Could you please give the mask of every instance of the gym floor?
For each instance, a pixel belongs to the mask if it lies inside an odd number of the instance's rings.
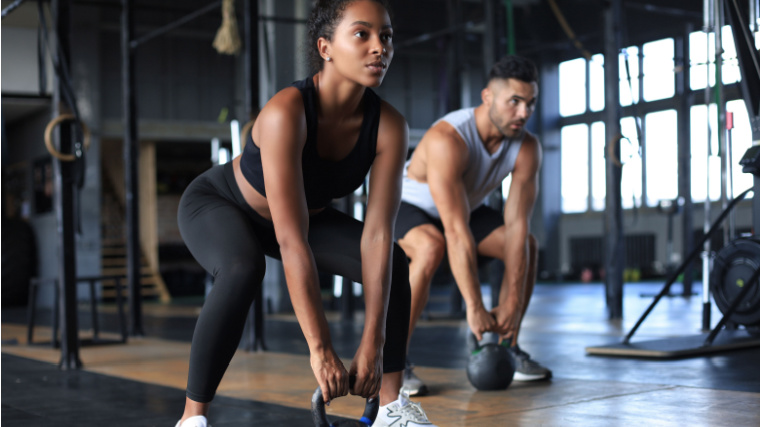
[[[416,399],[439,426],[525,426],[544,425],[622,426],[652,424],[668,426],[759,426],[760,418],[760,346],[668,360],[588,355],[585,348],[619,343],[651,301],[663,283],[626,283],[623,322],[608,321],[602,284],[538,284],[520,336],[521,347],[554,372],[552,381],[512,384],[505,392],[478,392],[466,381],[465,320],[447,317],[448,289],[436,289],[428,306],[429,318],[421,322],[409,353],[418,373],[428,384],[432,393]],[[130,338],[127,344],[82,345],[80,354],[84,369],[64,372],[56,367],[61,351],[50,347],[50,313],[40,312],[33,344],[26,344],[26,308],[2,309],[2,421],[3,427],[79,426],[174,426],[182,411],[191,335],[201,301],[176,300],[172,305],[144,304],[145,338]],[[294,316],[272,314],[266,318],[265,336],[267,352],[238,352],[232,362],[208,416],[213,427],[249,425],[311,426],[309,403],[316,384],[310,371],[306,346]],[[701,333],[701,295],[689,297],[676,296],[663,298],[633,338],[632,342],[697,335]],[[362,320],[359,314],[354,322],[340,322],[338,313],[328,313],[336,348],[348,364],[361,334]],[[336,400],[327,411],[333,419],[358,418],[364,403],[359,398],[349,397]],[[106,331],[117,331],[113,306],[100,307],[101,324]],[[83,338],[88,335],[89,316],[83,306],[80,323]],[[712,314],[713,326],[722,315],[716,308]]]

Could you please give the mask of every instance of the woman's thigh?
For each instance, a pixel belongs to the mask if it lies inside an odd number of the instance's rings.
[[[181,199],[178,215],[178,223],[183,240],[199,264],[215,277],[226,266],[246,261],[253,265],[263,262],[264,252],[254,223],[236,203],[199,185],[195,189],[191,185]]]
[[[324,211],[314,216],[310,220],[308,240],[318,268],[322,272],[346,277],[355,282],[362,283],[361,240],[363,228],[363,222],[332,208],[328,208]]]

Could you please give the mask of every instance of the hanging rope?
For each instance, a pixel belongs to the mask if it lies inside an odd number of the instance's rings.
[[[235,13],[234,0],[223,0],[222,7],[222,24],[217,33],[213,42],[213,47],[221,54],[236,55],[240,52],[241,44]]]
[[[563,14],[554,0],[548,0],[550,6],[556,18],[561,26],[568,37],[573,43],[576,48],[580,51],[587,60],[591,60],[591,54],[583,45],[577,38],[575,34],[572,29],[567,22]]]

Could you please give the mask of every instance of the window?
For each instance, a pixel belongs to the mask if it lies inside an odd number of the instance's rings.
[[[585,113],[586,109],[586,60],[581,58],[560,63],[559,68],[560,91],[559,95],[560,107],[560,115],[564,117]]]
[[[720,200],[721,194],[721,164],[718,135],[717,113],[715,105],[711,105],[709,118],[710,124],[709,177],[705,174],[708,169],[707,126],[707,108],[704,104],[691,107],[691,172],[692,186],[691,190],[693,201],[702,203],[706,198],[707,183],[709,178],[710,200]],[[746,151],[752,144],[751,130],[746,106],[743,100],[732,100],[727,103],[727,111],[732,112],[734,116],[734,127],[730,133],[731,151],[729,161],[732,183],[729,183],[729,188],[733,188],[732,194],[727,195],[730,199],[753,185],[753,175],[742,172],[742,167],[738,163]]]
[[[645,101],[650,101],[669,98],[673,97],[675,93],[674,54],[674,40],[670,38],[644,44],[642,49],[643,53],[643,97]]]
[[[708,46],[708,36],[703,32],[694,32],[689,35],[689,50],[690,72],[689,78],[690,80],[690,88],[693,90],[703,89],[707,86],[708,70],[707,61],[708,63],[708,49],[711,56],[714,51],[714,42]],[[712,81],[715,82],[713,77]]]
[[[729,197],[734,197],[753,185],[753,175],[748,173],[743,172],[739,162],[744,154],[752,145],[752,136],[749,117],[744,100],[734,100],[727,103],[727,111],[733,113],[734,128],[730,133],[730,138],[732,150],[730,165],[732,172],[733,184],[732,182],[733,194],[729,194]]]
[[[728,135],[732,147],[729,170],[734,196],[753,185],[752,175],[742,172],[738,162],[752,143],[748,113],[742,100],[728,100],[725,110],[734,114],[734,129],[729,133],[718,130],[716,106],[712,105],[709,110],[705,105],[691,107],[690,111],[675,109],[662,110],[669,100],[676,101],[676,75],[675,58],[688,54],[691,90],[698,91],[715,84],[715,35],[698,31],[689,34],[689,52],[676,52],[676,38],[667,38],[625,48],[618,54],[620,102],[625,117],[621,119],[620,162],[623,166],[621,188],[622,208],[629,209],[643,205],[656,206],[661,200],[673,200],[679,196],[678,170],[679,114],[689,114],[691,130],[691,196],[694,203],[721,199],[721,168],[718,134]],[[605,210],[606,201],[606,151],[607,135],[599,114],[605,108],[604,55],[596,54],[589,60],[579,58],[561,63],[559,67],[560,93],[561,137],[561,206],[564,213]],[[732,85],[740,80],[737,55],[730,26],[724,26],[720,33],[723,45],[721,76],[723,84]],[[736,86],[724,91],[724,96],[735,97]],[[760,48],[760,31],[754,34],[756,47]]]
[[[602,111],[605,106],[605,95],[604,84],[605,80],[604,75],[604,56],[601,54],[592,55],[591,61],[589,63],[589,109],[595,112]]]
[[[636,118],[630,117],[625,117],[621,119],[621,129],[623,137],[620,142],[620,161],[623,166],[621,185],[622,208],[633,208],[641,205],[642,193],[642,163],[640,145],[638,134]]]
[[[624,49],[619,56],[620,94],[620,102],[621,106],[628,106],[639,102],[639,71],[638,48],[634,46]]]
[[[715,86],[715,67],[714,63],[715,51],[715,34],[710,32],[709,36],[702,31],[690,33],[689,38],[690,80],[690,86],[692,90],[705,89],[709,77],[710,86]],[[722,73],[722,80],[724,84],[730,84],[740,81],[740,74],[737,55],[732,32],[729,26],[724,26],[721,32],[722,43],[724,51],[722,57],[723,62]],[[756,34],[756,45],[760,43],[760,39]]]
[[[724,84],[729,84],[739,82],[741,78],[740,68],[732,31],[730,26],[724,26],[722,33],[722,43],[724,51],[722,55],[723,63],[722,71],[723,73],[722,80]]]
[[[587,124],[564,126],[561,130],[561,183],[562,211],[567,213],[587,211],[588,206],[588,192],[589,188],[588,181],[588,165],[589,129]]]
[[[660,200],[674,200],[678,195],[678,156],[677,113],[674,109],[647,114],[645,121],[646,160],[647,204],[654,207]]]
[[[591,209],[598,211],[605,210],[606,184],[606,155],[605,151],[606,147],[606,131],[604,122],[594,122],[591,126]]]
[[[691,194],[694,202],[705,202],[707,195],[707,183],[709,178],[709,192],[711,200],[718,200],[720,196],[720,179],[721,171],[720,160],[717,156],[718,150],[717,127],[717,115],[715,106],[711,104],[709,117],[710,137],[710,149],[708,153],[708,126],[707,107],[703,105],[696,105],[691,107],[690,117],[691,129]]]
[[[502,197],[505,201],[509,195],[509,191],[512,180],[512,174],[510,173],[502,182]]]

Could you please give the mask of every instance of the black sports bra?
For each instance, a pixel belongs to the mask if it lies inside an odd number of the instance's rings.
[[[336,162],[320,159],[316,147],[318,127],[317,98],[312,76],[291,85],[300,90],[303,100],[307,126],[307,136],[302,155],[302,167],[306,200],[309,209],[316,209],[328,206],[333,199],[341,198],[351,193],[362,184],[375,158],[378,129],[381,105],[381,100],[371,89],[366,88],[363,97],[364,115],[357,143],[349,154],[341,160]],[[259,192],[266,197],[260,149],[253,141],[249,132],[240,163],[242,172],[247,181]]]

